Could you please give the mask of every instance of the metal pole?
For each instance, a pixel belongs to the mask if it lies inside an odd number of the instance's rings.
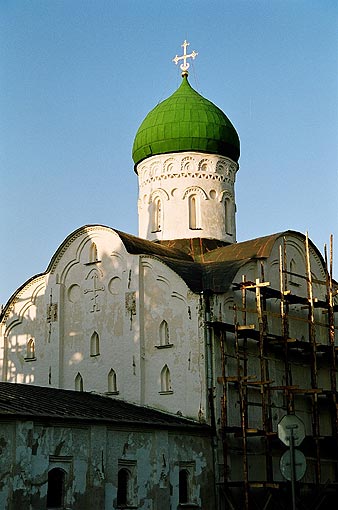
[[[291,478],[292,500],[292,510],[296,510],[296,506],[295,485],[296,478],[295,467],[295,456],[294,437],[293,428],[291,425],[290,430],[290,449],[291,471]]]

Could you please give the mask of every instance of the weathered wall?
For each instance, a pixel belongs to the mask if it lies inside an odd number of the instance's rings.
[[[61,425],[45,424],[31,421],[1,422],[0,443],[0,509],[5,510],[16,510],[20,509],[45,510],[46,506],[48,471],[55,467],[60,467],[66,472],[65,495],[65,508],[75,510],[111,509],[116,508],[118,470],[123,466],[133,470],[134,495],[133,505],[141,510],[167,510],[178,507],[178,470],[183,467],[191,471],[191,501],[197,508],[209,509],[214,508],[214,490],[211,445],[210,438],[175,432],[143,430],[118,430],[100,425]]]

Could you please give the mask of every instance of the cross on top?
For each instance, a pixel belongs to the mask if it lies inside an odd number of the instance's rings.
[[[172,61],[177,65],[180,60],[183,60],[183,62],[180,66],[180,67],[182,71],[182,76],[188,74],[188,69],[191,65],[187,62],[187,58],[190,58],[195,59],[195,57],[199,54],[193,50],[190,54],[187,54],[187,48],[190,44],[185,40],[181,46],[183,47],[183,51],[184,51],[183,55],[181,56],[176,55]]]

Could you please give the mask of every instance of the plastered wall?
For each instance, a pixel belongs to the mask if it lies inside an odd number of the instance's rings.
[[[118,470],[124,467],[131,469],[133,474],[133,500],[129,507],[145,510],[167,510],[178,507],[179,499],[179,470],[187,466],[191,472],[191,484],[190,501],[198,508],[214,508],[214,494],[211,446],[210,438],[163,430],[137,430],[113,429],[102,425],[48,424],[31,421],[1,422],[0,439],[0,509],[5,510],[16,510],[25,508],[33,510],[45,510],[48,485],[48,471],[57,466],[66,472],[65,479],[64,507],[73,510],[113,509],[117,507],[117,496]]]

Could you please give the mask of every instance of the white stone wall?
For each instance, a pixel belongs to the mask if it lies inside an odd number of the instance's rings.
[[[151,240],[165,240],[191,238],[197,237],[221,240],[232,243],[236,242],[236,229],[235,216],[236,208],[234,186],[238,164],[227,158],[221,156],[192,152],[178,153],[159,155],[148,158],[140,163],[137,167],[139,179],[139,199],[138,204],[139,226],[139,237]],[[195,196],[196,212],[193,222],[189,216],[189,202]],[[160,210],[156,212],[158,201],[160,199]]]
[[[164,264],[153,258],[145,257],[141,259],[140,278],[142,282],[140,289],[143,299],[140,298],[140,309],[143,322],[141,330],[142,346],[142,359],[145,401],[152,406],[175,413],[181,413],[186,416],[205,419],[207,411],[206,396],[205,351],[202,311],[199,296],[191,292],[183,281]],[[165,366],[169,369],[170,377],[169,388],[161,388],[161,372]],[[165,342],[161,341],[160,328],[163,321],[167,323],[167,337]]]
[[[128,254],[119,236],[112,229],[96,226],[81,229],[68,238],[56,253],[47,274],[34,279],[20,290],[10,307],[7,319],[3,327],[3,340],[4,351],[2,380],[71,389],[77,388],[75,381],[81,379],[84,391],[108,392],[119,398],[195,418],[206,419],[205,362],[203,323],[200,314],[199,296],[190,292],[184,281],[164,264],[151,257],[142,257]],[[160,326],[163,321],[167,323],[170,345],[160,346]],[[169,371],[170,389],[164,392],[161,384],[161,372],[166,365]],[[35,356],[27,357],[27,344],[31,338],[35,343]]]
[[[20,290],[12,302],[7,316],[1,326],[1,351],[0,368],[2,381],[44,385],[48,384],[48,368],[50,364],[50,345],[48,345],[48,336],[49,330],[46,320],[47,297],[46,292],[46,276],[39,276],[28,283]],[[27,344],[32,338],[35,343],[35,356],[27,357]],[[40,370],[36,371],[36,360],[38,356],[40,360]],[[57,351],[54,357],[58,359]]]
[[[63,304],[63,313],[60,317],[63,331],[61,339],[63,373],[60,379],[60,387],[73,388],[76,374],[82,374],[84,391],[108,392],[108,375],[112,369],[116,375],[116,391],[132,401],[139,401],[139,382],[136,377],[132,378],[132,358],[137,366],[139,362],[139,346],[137,340],[138,330],[137,321],[132,313],[126,309],[126,298],[131,295],[130,300],[135,302],[137,286],[137,261],[128,255],[118,235],[109,229],[97,227],[90,230],[74,241],[74,245],[70,250],[76,251],[76,259],[65,266],[65,260],[60,260],[60,282],[62,286]],[[97,248],[97,261],[89,261],[89,254],[93,241]],[[98,335],[98,349],[92,352],[91,345],[93,335]]]

